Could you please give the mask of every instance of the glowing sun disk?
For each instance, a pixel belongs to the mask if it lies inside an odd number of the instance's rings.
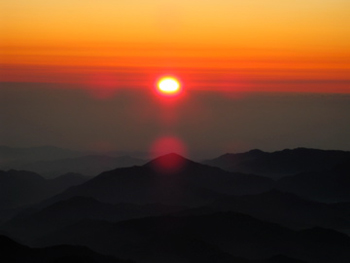
[[[159,91],[165,94],[175,94],[179,92],[180,90],[180,84],[178,80],[172,77],[163,77],[165,78],[161,78],[158,83],[158,87]]]

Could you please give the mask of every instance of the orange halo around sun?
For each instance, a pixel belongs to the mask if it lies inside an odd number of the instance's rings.
[[[162,78],[158,81],[157,86],[159,92],[165,95],[175,95],[179,93],[181,88],[180,82],[175,78],[173,77],[168,76]]]

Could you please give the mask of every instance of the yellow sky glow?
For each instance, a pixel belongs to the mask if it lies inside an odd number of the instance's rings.
[[[324,76],[325,72],[333,79],[346,79],[350,69],[350,0],[297,0],[291,1],[269,0],[206,0],[200,1],[170,0],[117,0],[88,0],[84,1],[72,0],[51,1],[37,0],[0,1],[1,18],[0,29],[0,56],[1,72],[5,72],[7,66],[21,66],[21,72],[25,71],[22,65],[30,65],[112,67],[152,66],[226,68],[249,70],[253,73],[270,71],[271,75],[278,69],[284,70],[286,75],[291,75],[298,69],[308,69],[312,78],[316,75]]]

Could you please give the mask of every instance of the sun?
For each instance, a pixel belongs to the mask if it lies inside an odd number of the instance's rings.
[[[173,77],[168,76],[160,79],[157,84],[158,89],[162,94],[169,95],[174,95],[180,92],[181,87],[180,83],[177,79]]]

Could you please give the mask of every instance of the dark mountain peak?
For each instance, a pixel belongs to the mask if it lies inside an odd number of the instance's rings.
[[[171,173],[178,172],[182,170],[186,167],[191,164],[195,164],[194,162],[188,159],[187,159],[180,155],[176,153],[170,153],[156,158],[146,164],[145,167],[150,167],[153,169],[163,173]]]
[[[258,155],[266,153],[265,152],[259,149],[253,149],[251,150],[247,153],[252,154],[257,154]]]
[[[156,158],[152,161],[154,161],[162,159],[178,159],[182,160],[191,161],[182,156],[176,153],[168,153],[170,154],[166,154]]]

